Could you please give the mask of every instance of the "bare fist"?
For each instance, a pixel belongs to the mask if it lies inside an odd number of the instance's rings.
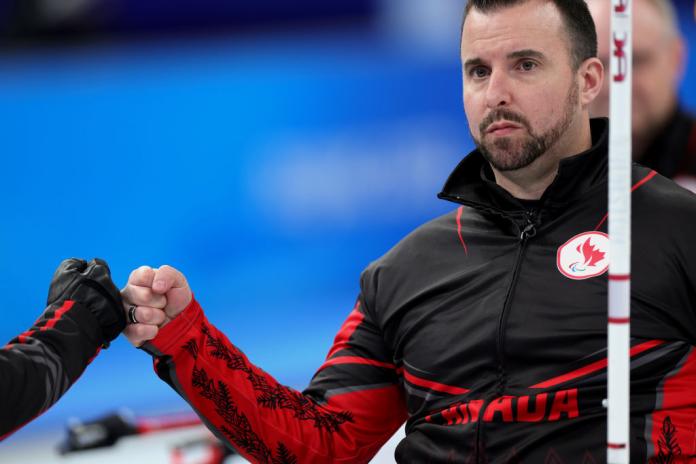
[[[123,332],[131,343],[138,346],[156,337],[160,329],[184,310],[192,300],[192,293],[188,284],[182,273],[170,266],[166,265],[156,269],[146,266],[142,266],[131,273],[127,285],[121,292],[127,317],[130,323]]]

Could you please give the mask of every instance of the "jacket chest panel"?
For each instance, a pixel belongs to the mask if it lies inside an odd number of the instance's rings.
[[[426,379],[476,392],[489,390],[497,375],[496,354],[496,336],[512,277],[512,270],[518,246],[517,242],[508,238],[503,242],[488,248],[490,255],[488,259],[474,257],[469,261],[463,256],[456,262],[449,261],[445,267],[451,272],[433,275],[418,287],[418,292],[410,292],[401,298],[394,312],[395,316],[387,331],[387,342],[392,347],[396,362],[401,361],[408,372]]]

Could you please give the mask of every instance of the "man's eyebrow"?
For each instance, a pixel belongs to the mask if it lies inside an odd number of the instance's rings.
[[[508,59],[531,58],[536,58],[541,60],[545,58],[545,55],[541,52],[531,49],[522,49],[524,50],[519,50],[509,53],[507,56]]]
[[[541,60],[545,59],[545,55],[541,52],[533,49],[522,49],[510,53],[505,57],[508,59],[531,58],[535,58]],[[464,65],[465,68],[469,68],[473,66],[480,66],[486,64],[484,60],[478,57],[465,60]]]
[[[467,68],[474,66],[478,66],[483,65],[485,64],[483,60],[482,59],[477,57],[478,58],[474,58],[468,59],[464,62],[464,67]]]

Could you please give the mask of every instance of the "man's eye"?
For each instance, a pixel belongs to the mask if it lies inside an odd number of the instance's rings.
[[[489,71],[485,68],[481,67],[475,67],[477,68],[473,68],[470,72],[470,75],[475,78],[483,78],[487,76]]]
[[[520,63],[520,68],[524,71],[529,71],[533,70],[537,66],[535,62],[531,61],[524,61]]]

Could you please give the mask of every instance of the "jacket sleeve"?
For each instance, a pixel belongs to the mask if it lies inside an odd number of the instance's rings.
[[[360,299],[340,330],[324,364],[315,375],[308,389],[301,393],[281,385],[272,377],[254,365],[207,320],[200,306],[195,300],[176,318],[161,330],[157,337],[142,348],[153,355],[156,373],[181,395],[218,437],[254,463],[359,463],[369,461],[406,419],[406,408],[396,369],[386,354],[380,333],[363,310]]]
[[[50,305],[29,330],[14,338],[0,350],[0,441],[23,425],[42,413],[58,400],[77,379],[101,349],[102,337],[100,326],[94,315],[84,306],[71,300],[66,300],[59,305]]]

